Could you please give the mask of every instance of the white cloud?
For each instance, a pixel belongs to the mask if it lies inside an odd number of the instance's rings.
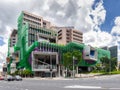
[[[111,33],[113,36],[117,36],[120,35],[120,16],[119,16],[117,17],[116,17],[114,21],[115,25],[115,27],[114,25],[111,31]]]
[[[61,0],[57,0],[57,2],[63,6],[67,3],[68,3],[68,0],[63,0],[65,1]]]
[[[114,26],[112,29],[111,34],[117,36],[115,35],[120,35],[120,26]]]
[[[77,2],[78,6],[78,8],[77,13],[75,17],[77,17],[75,21],[75,24],[74,24],[76,28],[83,32],[90,32],[88,31],[92,30],[93,24],[93,20],[89,17],[91,16],[89,16],[92,10],[92,5],[94,4],[94,0],[89,0],[89,3],[88,0],[78,0],[78,4]],[[71,21],[73,21],[72,19]]]
[[[49,10],[49,6],[47,4],[49,0],[46,0],[46,2],[44,2],[44,6],[41,8],[45,11]]]
[[[119,25],[120,21],[120,16],[116,17],[114,21],[115,25],[113,27],[111,31],[111,33],[105,32],[106,31],[101,31],[99,27],[97,25],[98,30],[99,28],[98,32],[94,31],[90,31],[90,32],[84,34],[84,43],[89,44],[96,47],[108,46],[112,46],[117,45],[118,46],[118,50],[119,54],[118,52],[118,57],[120,57],[120,48],[119,50],[120,44],[120,23]],[[120,61],[120,58],[118,58],[119,59]]]
[[[10,30],[12,29],[8,26],[6,26],[6,33],[4,35],[3,42],[4,40],[5,44],[1,46],[0,47],[0,72],[2,69],[3,63],[5,63],[7,55],[8,47],[8,41],[11,31]],[[2,35],[1,34],[1,36],[2,36]]]
[[[110,43],[113,45],[117,45],[118,47],[118,60],[120,60],[120,16],[117,16],[114,21],[115,25],[113,27],[111,31],[111,35],[113,36],[113,41]]]
[[[4,62],[5,64],[7,53],[7,47],[6,49],[7,45],[7,44],[2,45],[4,46],[0,46],[0,71],[3,64]]]
[[[65,16],[65,13],[61,11],[58,11],[56,14],[63,17]]]
[[[86,0],[79,0],[79,2],[82,2],[78,4],[80,8],[79,7],[78,11],[77,15],[78,13],[77,17],[78,16],[75,24],[76,28],[80,30],[85,33],[90,33],[90,31],[101,31],[100,29],[100,25],[105,21],[106,13],[106,11],[103,6],[103,1],[101,0],[97,3],[96,2],[95,9],[92,8],[93,3],[94,5],[94,0],[90,0],[89,2]],[[91,32],[94,33],[96,32]],[[71,21],[73,21],[72,19]]]
[[[99,32],[94,31],[90,31],[90,32],[84,34],[84,43],[88,44],[92,46],[99,47],[106,46],[111,44],[112,38],[111,34],[108,33],[103,31],[97,31]]]
[[[106,11],[103,6],[103,1],[102,0],[98,3],[97,4],[95,10],[94,9],[91,13],[92,16],[93,14],[93,20],[94,24],[99,25],[100,25],[104,22],[106,15]]]
[[[2,24],[1,26],[2,22],[1,20],[0,23],[0,29],[2,26]]]
[[[100,25],[105,21],[106,13],[106,11],[103,6],[103,1],[101,0],[97,3],[96,2],[95,9],[91,8],[86,9],[89,11],[87,11],[87,15],[88,16],[82,15],[86,17],[85,20],[85,22],[82,21],[82,23],[86,29],[89,31],[85,33],[84,34],[84,43],[89,44],[96,47],[104,46],[110,44],[112,40],[112,36],[108,33],[103,31],[100,29]],[[94,0],[91,0],[91,3],[90,8],[91,6],[92,5],[93,5],[92,1]]]
[[[114,40],[114,44],[116,44],[120,46],[120,16],[119,16],[117,17],[116,17],[114,21],[115,25],[113,27],[111,31],[111,35],[112,35]]]
[[[78,0],[78,3],[77,3],[79,7],[87,7],[91,8],[91,5],[93,5],[95,0],[88,0],[90,1],[86,0]]]
[[[3,64],[1,62],[0,65],[0,71],[2,71]]]
[[[117,18],[116,16],[114,23],[116,24],[114,25],[120,26],[120,16],[119,16]]]

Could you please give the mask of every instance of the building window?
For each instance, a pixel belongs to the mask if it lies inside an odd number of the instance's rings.
[[[58,37],[58,40],[61,40],[62,38],[63,37]]]
[[[62,30],[59,30],[58,33],[62,32]]]
[[[45,21],[44,23],[43,21],[43,25],[46,25]]]

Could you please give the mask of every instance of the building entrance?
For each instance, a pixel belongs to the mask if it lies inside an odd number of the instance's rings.
[[[32,54],[32,71],[34,71],[34,75],[37,76],[44,77],[57,76],[58,74],[57,75],[58,70],[57,72],[58,68],[57,66],[58,62],[58,56],[57,52],[46,52],[34,51]]]

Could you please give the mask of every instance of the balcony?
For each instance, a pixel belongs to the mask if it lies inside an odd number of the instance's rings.
[[[33,67],[33,71],[50,71],[51,68],[53,71],[57,71],[57,69],[56,65],[34,65]]]

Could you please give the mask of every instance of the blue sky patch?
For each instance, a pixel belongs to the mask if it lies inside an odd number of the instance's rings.
[[[114,25],[114,21],[115,17],[120,16],[120,10],[119,12],[120,6],[120,0],[103,0],[103,5],[106,11],[106,17],[105,21],[101,26],[101,30],[109,32],[111,32],[112,28]]]
[[[4,45],[6,43],[3,41],[3,37],[0,37],[0,46]]]

